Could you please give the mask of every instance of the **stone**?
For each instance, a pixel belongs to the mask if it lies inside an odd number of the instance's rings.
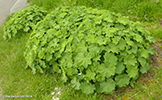
[[[29,5],[27,2],[27,0],[17,0],[15,4],[14,4],[10,10],[10,13],[14,13],[25,8]]]

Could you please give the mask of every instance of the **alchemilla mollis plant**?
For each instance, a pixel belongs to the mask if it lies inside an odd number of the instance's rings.
[[[19,11],[12,15],[8,22],[6,24],[4,28],[4,34],[3,36],[4,40],[9,40],[14,37],[15,37],[15,35],[29,32],[29,31],[34,29],[35,25],[46,16],[47,12],[46,10],[35,5],[34,6],[30,6],[20,11]]]
[[[58,73],[63,81],[64,83],[69,82],[75,90],[80,90],[86,94],[91,94],[95,92],[109,94],[114,92],[117,87],[120,88],[134,82],[138,78],[140,74],[146,73],[149,68],[149,55],[153,54],[154,52],[153,48],[150,47],[149,43],[155,43],[155,38],[151,37],[149,32],[138,22],[132,22],[125,16],[111,12],[107,10],[101,10],[89,8],[81,7],[59,7],[54,11],[49,14],[41,21],[37,24],[35,29],[31,35],[26,47],[24,54],[27,63],[26,67],[30,67],[33,73],[39,72],[42,73],[48,72],[51,73]]]

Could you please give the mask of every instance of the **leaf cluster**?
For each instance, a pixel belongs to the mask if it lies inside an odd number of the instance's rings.
[[[15,35],[29,32],[29,31],[34,29],[35,25],[45,17],[47,13],[47,11],[42,8],[39,7],[35,5],[31,6],[30,6],[20,11],[19,11],[12,15],[10,19],[6,24],[4,28],[4,34],[3,36],[4,40],[9,40],[13,37],[15,37]]]
[[[142,73],[146,73],[149,68],[149,60],[148,62],[149,55],[153,54],[154,52],[153,48],[150,47],[149,43],[154,43],[155,39],[149,35],[150,33],[146,30],[143,27],[139,22],[132,22],[126,17],[107,10],[101,10],[89,8],[81,7],[59,7],[54,11],[49,14],[41,21],[37,24],[35,29],[31,35],[26,47],[24,54],[25,58],[27,62],[27,67],[31,68],[33,73],[39,72],[42,73],[46,72],[53,73],[57,73],[61,75],[61,79],[65,82],[69,82],[74,89],[79,90],[86,94],[91,94],[95,92],[109,94],[114,92],[116,88],[120,88],[134,82],[138,77]]]

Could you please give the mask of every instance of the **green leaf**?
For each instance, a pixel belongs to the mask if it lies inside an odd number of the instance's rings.
[[[53,68],[54,72],[61,73],[61,69],[57,66],[53,65]]]
[[[96,55],[98,56],[93,57],[94,62],[95,61],[99,61],[101,57],[101,55]]]
[[[128,17],[122,16],[124,17],[119,17],[117,20],[124,25],[126,25],[130,22],[129,21]]]
[[[151,43],[155,43],[156,41],[156,39],[155,38],[151,36],[147,36],[146,39],[147,40]]]
[[[130,38],[125,38],[127,44],[131,46],[134,46],[134,42],[129,39]]]
[[[145,65],[140,67],[140,71],[142,74],[147,73],[147,72],[150,68],[149,64],[147,62]]]
[[[113,37],[115,33],[120,29],[116,28],[110,27],[112,28],[107,28],[106,36],[110,38],[111,37]]]
[[[68,76],[73,76],[77,74],[78,72],[79,71],[75,68],[67,68],[65,72],[66,72]]]
[[[63,18],[68,14],[64,12],[60,14],[59,17]]]
[[[114,53],[118,53],[120,50],[118,46],[113,43],[110,43],[108,44],[110,48],[110,52],[111,51]]]
[[[105,21],[109,23],[109,22],[112,23],[113,21],[112,16],[110,14],[104,18]]]
[[[12,35],[13,34],[8,34],[7,33],[8,39],[11,39]]]
[[[153,55],[155,51],[154,48],[151,47],[150,46],[147,50],[149,54]]]
[[[128,66],[132,66],[130,65],[135,66],[137,62],[135,56],[132,54],[128,55],[124,58],[124,64]]]
[[[100,87],[102,91],[103,92],[107,94],[108,94],[112,93],[115,89],[115,81],[112,79],[110,78],[108,79],[104,82],[102,82],[100,83]]]
[[[104,62],[107,64],[109,65],[107,66],[115,66],[117,63],[117,57],[112,53],[110,53],[106,52],[104,56],[104,60],[105,58]]]
[[[27,17],[28,20],[33,20],[34,15],[33,17],[33,15],[30,15],[28,16]]]
[[[95,75],[96,75],[94,71],[92,71],[89,69],[87,69],[86,72],[85,79],[89,81],[90,80],[95,80]]]
[[[123,87],[129,84],[129,80],[130,80],[129,76],[126,74],[119,74],[121,75],[117,75],[115,78],[116,85],[119,87]]]
[[[105,81],[106,77],[102,77],[104,76],[101,74],[97,74],[96,77],[96,81],[101,82],[101,81]],[[96,70],[96,72],[97,72],[97,71]]]
[[[116,36],[113,38],[112,39],[112,44],[113,42],[116,46],[118,44],[121,38],[122,37]]]
[[[45,57],[44,53],[45,52],[41,51],[38,53],[38,57],[41,59],[44,59]]]
[[[67,44],[65,52],[66,53],[72,52],[72,48],[70,43],[68,44]]]
[[[50,61],[52,58],[52,54],[46,54],[46,58],[44,58],[48,61]]]
[[[89,35],[86,37],[86,40],[89,44],[97,42],[96,41],[95,35],[91,34],[87,34]]]
[[[102,20],[102,17],[100,15],[99,17],[95,17],[94,22],[95,20],[95,24],[101,24]]]
[[[116,27],[120,30],[124,30],[125,29],[124,25],[120,24],[117,24]]]
[[[38,61],[39,63],[42,68],[47,68],[47,65],[46,67],[45,61],[39,60]]]
[[[55,55],[55,60],[61,57],[61,56],[60,52],[55,52],[54,57]]]
[[[140,49],[139,52],[140,52],[140,56],[146,59],[149,58],[149,55],[147,50],[145,49]]]
[[[73,66],[73,62],[72,57],[68,56],[68,57],[65,62],[67,66],[67,68],[69,68]],[[71,54],[71,56],[72,56],[72,55]]]
[[[145,58],[141,57],[139,57],[138,60],[142,66],[145,66],[147,62]]]
[[[134,23],[136,27],[135,27],[139,32],[144,33],[145,32],[144,28],[140,22],[135,22],[137,23]]]
[[[79,90],[81,85],[79,81],[75,76],[71,81],[71,84],[72,86],[75,90]]]
[[[127,50],[128,55],[129,54],[133,54],[131,53],[136,54],[137,53],[137,49],[138,49],[136,45],[133,46],[133,48],[132,46],[130,50]]]
[[[67,44],[68,44],[66,40],[64,41],[62,41],[61,46],[61,50],[60,48],[59,52],[61,55],[64,51]]]
[[[92,44],[88,47],[89,53],[93,56],[98,55],[100,52],[100,47],[98,45]]]
[[[119,31],[116,33],[120,36],[125,36],[125,33],[123,31]]]
[[[107,43],[107,39],[104,38],[106,37],[101,36],[97,36],[96,39],[96,43],[98,43],[100,45],[105,45]]]
[[[139,34],[135,34],[134,36],[134,40],[135,40],[140,43],[144,42],[143,41],[142,35],[141,37]]]
[[[14,38],[17,33],[17,30],[15,29],[11,30],[13,31],[13,35],[12,33],[13,36]]]
[[[98,70],[96,72],[101,74],[103,78],[104,77],[107,77],[108,78],[113,75],[115,75],[115,71],[116,67],[115,66],[111,66],[107,64],[102,64],[98,66]]]
[[[129,77],[131,78],[135,78],[138,74],[138,66],[126,66],[127,70],[125,71],[127,72]]]
[[[28,52],[28,53],[25,58],[27,60],[27,64],[31,67],[34,61],[33,57],[33,53],[32,52]]]
[[[39,71],[37,72],[43,73],[43,72],[42,68],[38,65],[37,64],[36,69]]]
[[[81,43],[76,44],[77,47],[73,49],[75,49],[75,51],[82,52],[86,52],[87,51],[87,47],[85,42],[83,41],[79,42]]]
[[[86,36],[82,33],[78,33],[78,36],[80,40],[84,38],[82,37]]]
[[[118,62],[116,66],[116,68],[115,72],[118,74],[120,74],[124,71],[125,67],[123,62]]]
[[[36,72],[36,68],[32,67],[31,70],[32,68],[32,73],[35,74]]]
[[[66,75],[65,76],[65,72],[63,72],[61,78],[61,79],[64,83],[67,82],[68,79]]]
[[[82,85],[80,87],[83,93],[88,94],[93,94],[95,89],[95,86],[90,83],[84,82],[80,84]]]
[[[83,52],[81,52],[76,55],[74,60],[76,65],[80,66],[84,66],[85,68],[89,67],[87,66],[92,63],[91,61],[91,57],[88,53],[84,52],[86,53]]]
[[[121,39],[120,40],[118,46],[120,50],[124,50],[126,46],[126,44],[125,40]]]
[[[104,91],[101,89],[100,82],[95,82],[96,92],[98,93],[102,93]]]

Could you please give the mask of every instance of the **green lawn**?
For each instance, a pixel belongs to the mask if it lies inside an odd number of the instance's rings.
[[[121,13],[121,14],[129,16],[132,20],[137,20],[151,22],[160,20],[162,16],[162,2],[159,1],[161,0],[27,0],[32,4],[36,4],[36,5],[45,7],[46,9],[50,11],[54,9],[59,6],[83,6],[96,8],[101,9],[106,9],[117,13]]]
[[[133,88],[129,86],[119,89],[114,93],[110,95],[98,94],[88,95],[88,96],[84,94],[80,91],[76,91],[71,88],[68,84],[63,84],[59,79],[58,74],[32,74],[31,69],[25,69],[26,63],[23,54],[25,47],[27,39],[28,40],[30,33],[26,35],[25,34],[20,37],[16,37],[16,38],[8,42],[4,41],[2,37],[3,37],[3,26],[0,27],[0,75],[1,85],[3,96],[32,96],[32,100],[50,100],[54,97],[58,97],[62,100],[113,100],[111,99],[118,100],[129,100],[127,99],[136,100],[158,100],[162,99],[162,60],[162,54],[159,52],[162,52],[162,37],[161,21],[160,20],[162,17],[162,3],[158,0],[111,0],[107,1],[103,0],[28,0],[31,4],[35,4],[44,7],[50,11],[54,10],[58,6],[64,6],[83,5],[89,7],[97,8],[102,9],[107,9],[114,12],[129,16],[131,20],[138,21],[142,21],[143,24],[151,33],[158,41],[157,43],[153,45],[156,49],[155,52],[155,56],[152,57],[153,60],[151,64],[151,68],[148,73],[141,76],[137,81]],[[56,88],[60,88],[61,95],[55,94],[50,94],[53,92],[57,93]],[[31,100],[31,98],[23,98],[23,100]],[[10,98],[6,98],[6,100],[14,100]],[[18,98],[15,100],[22,100],[22,98]]]

